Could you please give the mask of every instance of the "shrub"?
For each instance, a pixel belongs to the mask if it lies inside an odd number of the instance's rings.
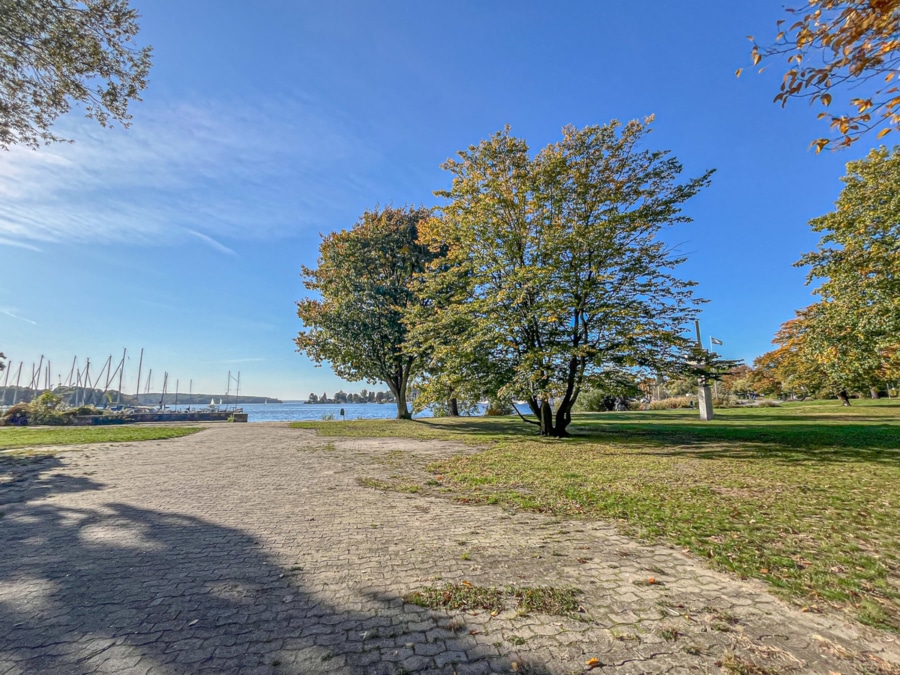
[[[714,408],[731,408],[737,406],[737,401],[736,397],[731,394],[724,394],[713,399],[713,404]]]
[[[483,414],[486,416],[502,416],[511,415],[513,412],[512,404],[506,401],[494,400],[490,400],[488,406]]]
[[[46,391],[28,403],[20,403],[7,410],[0,422],[6,426],[51,425],[66,425],[72,423],[72,415],[59,410],[62,404],[61,398],[51,392]]]
[[[780,407],[781,403],[779,401],[768,399],[759,399],[751,406],[756,407]]]
[[[693,398],[687,396],[682,396],[676,397],[652,401],[647,408],[650,410],[660,410],[686,408],[692,407]]]
[[[0,425],[5,426],[27,426],[29,419],[28,415],[30,406],[26,403],[19,403],[7,409],[0,419]]]
[[[62,414],[72,417],[81,416],[98,415],[102,413],[95,407],[88,405],[84,405],[67,410]]]
[[[591,412],[611,411],[615,410],[616,402],[616,397],[605,392],[595,389],[583,391],[580,395],[576,403],[576,409],[580,411]]]

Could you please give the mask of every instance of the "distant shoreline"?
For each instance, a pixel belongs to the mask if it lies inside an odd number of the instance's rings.
[[[380,402],[374,401],[343,402],[327,401],[301,401],[301,403],[309,405],[367,405],[371,404],[376,405],[383,405],[389,403],[385,401]]]

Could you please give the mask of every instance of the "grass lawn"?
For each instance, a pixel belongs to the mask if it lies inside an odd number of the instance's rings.
[[[57,446],[111,442],[126,442],[175,438],[188,435],[202,430],[196,427],[144,427],[122,426],[93,426],[89,427],[42,427],[38,428],[18,427],[0,427],[0,449],[6,449],[39,446]]]
[[[615,519],[628,534],[678,545],[708,559],[712,566],[769,582],[776,591],[813,610],[834,606],[848,609],[862,622],[900,633],[900,401],[854,401],[851,408],[842,408],[837,401],[787,404],[778,408],[720,410],[712,423],[699,422],[696,411],[685,410],[575,415],[571,439],[557,440],[534,438],[533,429],[516,418],[471,418],[410,421],[305,422],[296,425],[334,436],[396,436],[460,440],[488,446],[481,453],[453,458],[429,467],[455,499],[472,503],[502,504],[569,517]]]

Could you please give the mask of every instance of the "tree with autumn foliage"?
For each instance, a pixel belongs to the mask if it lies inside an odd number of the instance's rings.
[[[790,99],[805,98],[828,109],[819,113],[819,119],[827,119],[835,135],[832,139],[821,138],[814,141],[817,152],[833,141],[839,147],[849,146],[869,131],[880,127],[878,138],[900,128],[900,0],[809,0],[800,8],[787,8],[788,18],[777,21],[778,32],[772,45],[762,47],[754,41],[751,53],[754,66],[766,61],[786,59],[787,69],[775,101],[785,106]],[[834,97],[839,90],[843,94],[837,101]]]
[[[680,212],[683,204],[709,183],[710,173],[678,183],[682,167],[668,152],[641,149],[652,118],[642,121],[563,129],[563,138],[532,156],[526,141],[512,136],[508,127],[442,165],[453,176],[450,189],[435,193],[448,200],[420,230],[421,240],[434,252],[443,247],[447,255],[431,264],[419,287],[423,297],[441,296],[430,318],[437,334],[461,321],[465,326],[466,351],[487,360],[506,379],[498,393],[501,397],[525,400],[543,436],[566,437],[573,407],[591,378],[612,368],[645,366],[662,372],[681,359],[687,344],[683,335],[685,325],[696,313],[691,284],[673,273],[681,261],[657,236],[663,227],[689,220]],[[438,343],[449,344],[449,334],[438,337]],[[447,360],[446,368],[463,366]]]
[[[810,224],[814,231],[822,233],[818,249],[803,256],[797,265],[810,267],[807,283],[821,282],[814,292],[822,298],[808,314],[810,325],[810,346],[819,356],[820,361],[847,381],[847,385],[878,388],[877,382],[894,382],[900,379],[897,355],[900,350],[900,146],[890,151],[884,148],[872,150],[864,159],[848,163],[843,189],[833,212],[812,220]]]
[[[353,228],[330,234],[322,240],[317,269],[302,267],[305,288],[318,294],[319,298],[307,298],[297,302],[298,314],[304,326],[295,340],[298,349],[319,365],[327,361],[338,375],[351,381],[384,382],[396,399],[398,418],[408,419],[410,415],[407,403],[408,385],[422,362],[421,353],[408,349],[405,315],[418,300],[411,289],[412,280],[438,254],[418,242],[418,228],[431,214],[427,208],[388,208],[366,211]]]
[[[828,369],[822,354],[816,353],[810,339],[817,306],[813,305],[797,312],[795,318],[785,322],[776,333],[773,342],[778,348],[757,358],[754,362],[754,370],[751,380],[759,392],[768,395],[790,396],[802,398],[839,395],[843,401],[847,401],[847,390],[854,388],[846,376],[835,368]]]

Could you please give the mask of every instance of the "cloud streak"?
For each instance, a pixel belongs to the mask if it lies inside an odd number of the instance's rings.
[[[37,252],[41,252],[43,250],[38,247],[31,244],[25,242],[7,239],[0,237],[0,245],[15,247],[30,250]]]
[[[11,318],[33,325],[39,325],[36,321],[23,317],[6,308],[0,308],[0,313]]]
[[[0,244],[38,250],[43,243],[105,243],[141,245],[180,244],[193,239],[226,255],[237,255],[224,241],[270,238],[310,230],[330,229],[328,218],[350,193],[373,189],[365,175],[379,161],[372,149],[348,130],[339,118],[306,101],[275,100],[255,102],[252,108],[215,102],[142,109],[130,129],[104,129],[89,121],[68,118],[59,131],[77,142],[50,146],[36,151],[17,146],[0,156]]]
[[[228,255],[237,256],[237,253],[233,250],[222,244],[211,237],[202,233],[192,230],[187,230],[188,233],[196,237],[213,249],[217,251]]]

